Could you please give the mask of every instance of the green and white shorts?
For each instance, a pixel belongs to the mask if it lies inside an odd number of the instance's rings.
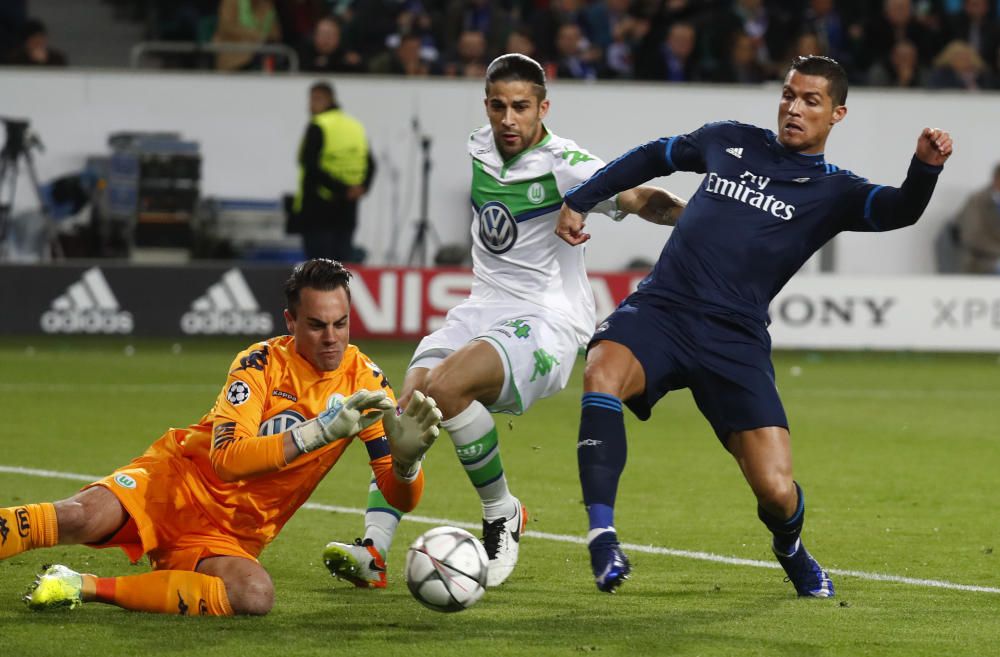
[[[581,345],[569,322],[562,315],[533,304],[513,302],[469,300],[451,309],[446,316],[444,325],[420,341],[408,368],[420,367],[432,369],[449,355],[474,339],[494,346],[504,365],[505,379],[499,398],[488,408],[492,413],[501,412],[520,415],[537,400],[559,392],[568,382]]]

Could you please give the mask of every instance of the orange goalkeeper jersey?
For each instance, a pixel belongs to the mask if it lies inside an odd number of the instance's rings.
[[[285,464],[280,435],[361,389],[382,390],[394,400],[393,393],[382,371],[353,345],[349,345],[337,371],[320,372],[296,352],[293,336],[281,336],[250,346],[234,359],[225,385],[211,410],[197,423],[184,429],[171,429],[148,449],[144,457],[170,457],[172,469],[184,482],[194,502],[220,529],[238,538],[255,556],[272,540],[337,461],[353,439],[341,439]],[[378,421],[357,435],[365,442],[376,481],[389,503],[403,510],[413,509],[423,489],[423,472],[412,483],[399,482],[392,471],[391,459],[382,423]],[[173,482],[157,482],[163,486],[172,486]]]

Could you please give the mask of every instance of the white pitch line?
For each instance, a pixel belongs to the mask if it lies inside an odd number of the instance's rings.
[[[622,547],[629,551],[668,556],[733,565],[772,569],[777,569],[781,566],[774,562],[725,556],[707,552],[682,550],[657,546],[628,543],[622,543]],[[956,583],[940,580],[915,578],[886,574],[844,569],[826,569],[830,574],[852,577],[872,581],[878,581],[971,592],[1000,593],[1000,588]],[[97,476],[15,466],[0,465],[0,473],[91,482],[101,478]],[[406,514],[404,519],[422,524],[455,526],[475,530],[480,528],[480,524],[412,514]],[[525,537],[584,545],[586,541],[585,537],[542,532],[532,530],[525,533]],[[304,509],[364,516],[365,509],[315,503],[303,504]]]

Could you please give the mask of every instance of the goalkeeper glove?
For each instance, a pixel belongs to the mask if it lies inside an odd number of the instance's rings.
[[[314,418],[291,429],[292,438],[301,453],[311,452],[324,446],[337,439],[352,437],[382,418],[385,411],[390,411],[393,407],[392,401],[387,398],[384,391],[360,390],[349,397],[343,404],[326,410]]]
[[[394,470],[398,476],[404,479],[411,479],[416,476],[420,466],[420,460],[436,439],[439,433],[438,425],[443,417],[433,398],[425,396],[419,391],[414,391],[405,412],[398,416],[392,412],[384,414],[383,423],[389,443]]]

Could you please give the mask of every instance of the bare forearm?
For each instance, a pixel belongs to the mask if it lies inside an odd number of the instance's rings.
[[[636,214],[645,220],[655,224],[672,226],[676,224],[686,204],[685,200],[666,190],[656,187],[642,186],[620,193],[617,198],[619,210],[631,214]]]

